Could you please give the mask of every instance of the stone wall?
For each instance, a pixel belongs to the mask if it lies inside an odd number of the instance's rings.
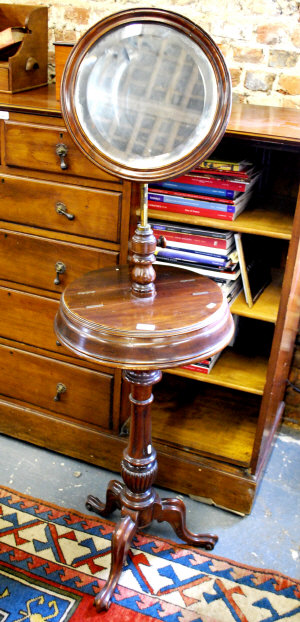
[[[196,22],[209,33],[222,50],[231,72],[233,85],[234,100],[254,104],[293,107],[300,107],[300,63],[299,59],[300,43],[299,0],[214,0],[178,0],[174,2],[167,0],[163,2],[112,0],[51,0],[46,3],[49,7],[49,52],[50,74],[53,79],[55,72],[53,41],[75,41],[92,25],[105,16],[126,8],[150,6],[176,11]],[[18,4],[44,4],[35,0],[18,0]],[[11,5],[12,0],[0,0]]]

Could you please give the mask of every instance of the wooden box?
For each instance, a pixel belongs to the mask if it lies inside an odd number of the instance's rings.
[[[63,42],[57,41],[59,42],[55,42],[55,55],[56,77],[56,98],[59,102],[60,98],[60,90],[61,80],[64,68],[69,55],[72,49],[76,42]]]
[[[10,5],[0,4],[0,32],[12,28],[24,29],[23,39],[18,46],[13,45],[9,48],[0,50],[0,92],[11,93],[27,90],[44,85],[48,83],[48,8],[44,6],[21,5],[15,4]]]

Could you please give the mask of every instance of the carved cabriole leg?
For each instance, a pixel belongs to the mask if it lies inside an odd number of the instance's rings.
[[[184,503],[181,499],[175,498],[168,498],[166,499],[159,499],[155,506],[153,518],[160,522],[166,521],[172,526],[178,537],[188,544],[194,546],[199,546],[208,550],[212,550],[218,540],[217,535],[205,534],[196,534],[188,530],[186,526],[186,508]]]
[[[98,498],[93,496],[94,495],[89,495],[86,502],[86,506],[89,511],[94,511],[104,517],[108,516],[116,509],[121,507],[120,494],[124,486],[116,480],[111,480],[108,485],[106,493],[106,502],[102,503]]]
[[[121,573],[133,538],[136,530],[136,522],[128,515],[123,517],[117,526],[112,536],[111,567],[109,577],[105,585],[95,598],[94,603],[98,612],[108,609],[110,605],[112,596],[119,579]]]

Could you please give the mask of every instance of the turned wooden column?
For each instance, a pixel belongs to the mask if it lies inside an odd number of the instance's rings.
[[[123,504],[130,509],[134,507],[140,510],[148,506],[155,497],[152,487],[156,477],[157,471],[157,466],[156,451],[152,445],[151,424],[151,403],[153,402],[152,385],[160,381],[162,375],[161,371],[152,371],[148,372],[132,371],[128,370],[123,373],[125,379],[131,383],[131,392],[129,398],[131,405],[131,412],[130,431],[128,447],[124,452],[121,464],[121,474],[126,487],[123,497]],[[140,515],[139,520],[139,526],[144,526],[152,521],[152,517],[148,520]]]

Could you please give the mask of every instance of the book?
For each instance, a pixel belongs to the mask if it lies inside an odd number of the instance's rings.
[[[233,206],[237,205],[245,200],[245,193],[238,193],[236,197],[232,199],[228,198],[205,195],[198,193],[182,192],[173,190],[157,188],[148,192],[148,201],[152,201],[170,203],[203,207],[212,205],[212,209],[222,209],[229,205]]]
[[[242,171],[251,164],[245,160],[239,161],[233,161],[233,162],[221,160],[211,159],[207,159],[202,162],[199,166],[199,168],[209,168],[222,170],[227,171]]]
[[[13,46],[19,43],[23,40],[24,36],[28,29],[21,27],[10,27],[5,29],[0,32],[0,50]]]
[[[255,169],[254,165],[249,163],[244,169],[240,171],[224,170],[216,168],[206,168],[196,167],[190,172],[204,175],[217,176],[221,175],[227,179],[234,179],[237,181],[249,181],[255,173]]]
[[[225,281],[230,280],[236,280],[240,276],[241,272],[238,264],[237,263],[233,270],[217,270],[214,268],[203,267],[195,265],[191,263],[189,264],[181,260],[177,260],[173,257],[172,260],[160,257],[154,263],[154,269],[156,265],[168,265],[172,267],[180,268],[192,271],[194,272],[208,277]]]
[[[172,232],[185,236],[191,236],[191,238],[201,238],[206,245],[208,245],[224,249],[230,247],[234,238],[234,233],[228,230],[216,229],[212,229],[208,227],[200,227],[196,225],[183,223],[179,223],[150,219],[148,220],[154,230],[158,229],[164,232]]]
[[[235,247],[233,235],[230,246],[226,245],[223,247],[218,244],[218,242],[223,242],[222,240],[218,240],[216,244],[213,238],[207,238],[199,236],[167,231],[157,228],[153,228],[153,233],[156,238],[158,246],[182,249],[207,253],[214,255],[227,256]],[[209,243],[205,243],[207,239]]]
[[[195,176],[184,175],[173,180],[162,181],[158,184],[152,184],[152,188],[159,188],[173,190],[180,192],[199,193],[203,195],[207,195],[216,197],[220,197],[230,199],[235,199],[238,193],[236,191],[228,189],[215,187],[209,187],[199,184]]]
[[[199,172],[196,174],[189,174],[175,179],[183,183],[185,178],[187,183],[192,183],[199,186],[200,193],[201,191],[201,187],[206,187],[214,189],[218,188],[219,189],[233,190],[235,193],[234,199],[238,193],[247,191],[250,185],[250,181],[239,180],[228,178],[218,175],[211,175]]]
[[[227,256],[224,257],[220,256],[215,256],[195,251],[190,251],[182,249],[164,248],[157,247],[155,253],[158,258],[173,259],[180,259],[186,262],[190,262],[196,264],[214,266],[217,268],[229,268],[234,265],[233,261]]]
[[[260,176],[258,171],[247,179],[238,178],[225,175],[221,175],[218,171],[218,174],[210,175],[206,170],[200,171],[201,170],[194,172],[194,176],[192,173],[185,176],[189,178],[193,183],[197,183],[201,186],[206,186],[210,188],[221,188],[235,191],[234,199],[240,193],[248,192],[256,182]]]
[[[262,256],[255,242],[255,247],[247,242],[243,245],[241,233],[235,233],[234,235],[241,273],[245,298],[247,305],[251,308],[264,289],[271,282],[271,275],[269,266],[266,257]]]
[[[214,366],[221,354],[221,352],[219,352],[214,355],[204,360],[197,362],[181,366],[181,369],[185,369],[201,373],[204,373],[209,374],[209,373]]]
[[[148,204],[149,209],[159,212],[164,212],[178,213],[196,216],[200,216],[208,218],[214,218],[220,220],[233,221],[244,210],[246,206],[246,201],[244,204],[242,203],[234,209],[234,211],[215,210],[176,204],[165,203],[161,202],[149,201]]]

